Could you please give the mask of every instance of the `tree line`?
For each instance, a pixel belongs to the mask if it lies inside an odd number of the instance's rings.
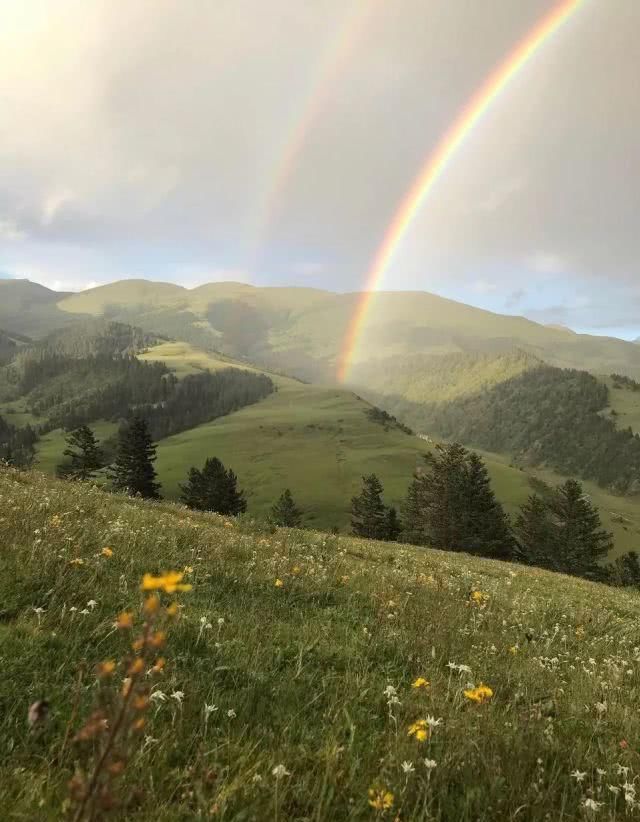
[[[362,492],[351,500],[352,532],[356,536],[393,541],[399,539],[406,543],[450,551],[461,551],[489,558],[508,560],[590,579],[627,585],[640,585],[640,562],[636,552],[629,552],[609,566],[602,565],[613,545],[613,536],[603,528],[598,510],[591,502],[578,481],[570,479],[544,497],[536,493],[532,494],[521,508],[513,525],[493,492],[486,467],[481,457],[458,443],[437,445],[432,453],[425,456],[425,466],[417,471],[408,489],[399,520],[394,509],[384,506],[382,484],[374,474],[364,477]],[[390,530],[387,523],[393,511],[394,528]]]

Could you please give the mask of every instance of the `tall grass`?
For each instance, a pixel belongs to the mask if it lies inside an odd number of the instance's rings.
[[[264,531],[250,522],[188,512],[174,505],[138,502],[83,486],[5,470],[0,473],[0,786],[4,819],[59,820],[71,808],[68,784],[88,753],[71,739],[87,720],[104,683],[94,673],[99,662],[126,657],[132,639],[114,626],[119,613],[142,608],[141,576],[171,569],[182,571],[194,590],[181,595],[179,615],[168,633],[163,672],[149,680],[150,706],[143,735],[129,757],[119,783],[113,817],[137,820],[417,820],[564,820],[637,818],[640,808],[636,798],[640,736],[640,596],[506,563],[301,531]],[[50,701],[49,718],[29,728],[28,706],[41,698]]]

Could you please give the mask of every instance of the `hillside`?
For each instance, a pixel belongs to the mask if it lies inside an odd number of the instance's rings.
[[[316,528],[349,530],[351,497],[360,490],[362,475],[374,472],[383,480],[386,502],[400,507],[415,468],[430,447],[426,441],[394,427],[385,427],[367,417],[371,406],[350,391],[308,384],[266,371],[278,390],[254,405],[159,441],[157,466],[164,496],[175,500],[191,466],[201,466],[207,457],[216,456],[234,469],[247,495],[250,514],[264,518],[283,489],[289,486],[305,514],[304,523]],[[497,495],[509,513],[513,515],[535,488],[536,478],[555,486],[563,477],[540,467],[521,470],[509,464],[509,458],[484,453]],[[640,548],[640,506],[635,498],[617,497],[588,482],[584,486],[600,510],[605,526],[615,534],[616,554]],[[209,353],[180,342],[166,342],[150,348],[139,358],[150,363],[165,363],[178,378],[235,366],[243,369],[247,366],[223,355]],[[53,474],[65,448],[63,431],[54,429],[36,443],[37,468]],[[113,435],[118,426],[110,421],[91,424],[102,440]]]
[[[314,381],[333,381],[346,330],[363,295],[340,294],[305,288],[257,288],[243,283],[212,283],[192,289],[141,280],[125,280],[71,295],[47,296],[47,312],[39,305],[24,305],[19,318],[25,334],[43,333],[85,315],[102,316],[141,327],[145,330],[240,357]],[[457,352],[478,353],[501,353],[517,348],[555,365],[585,369],[594,373],[619,373],[640,377],[640,351],[635,344],[617,339],[576,334],[564,329],[544,326],[520,317],[499,315],[424,292],[379,292],[372,298],[366,332],[357,353],[357,362],[362,363],[390,356],[404,357],[416,354]],[[6,295],[25,289],[24,281],[6,281],[1,284]],[[0,327],[8,327],[0,310]]]
[[[131,640],[140,632],[142,598],[137,586],[144,574],[182,568],[193,591],[161,599],[180,601],[179,618],[169,623],[162,671],[133,681],[134,693],[151,693],[144,732],[116,749],[109,762],[125,762],[108,795],[127,819],[162,821],[215,817],[227,819],[429,819],[439,822],[493,822],[497,819],[584,819],[591,801],[604,820],[633,817],[638,769],[640,662],[637,652],[639,595],[541,571],[466,556],[296,531],[261,532],[254,525],[114,496],[87,487],[5,470],[1,474],[3,572],[0,582],[1,733],[0,790],[12,817],[43,821],[59,819],[76,768],[91,769],[90,746],[73,740],[100,700],[117,705],[126,669],[132,665]],[[46,721],[26,731],[28,706],[45,697],[51,707]],[[114,619],[125,611],[133,613],[133,629],[115,630]],[[96,679],[96,665],[113,659],[115,674]],[[482,682],[491,690],[473,691]]]

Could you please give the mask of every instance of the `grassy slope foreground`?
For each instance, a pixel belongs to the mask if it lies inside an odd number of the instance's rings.
[[[129,654],[130,635],[113,629],[115,616],[127,608],[139,613],[138,581],[144,573],[185,568],[192,587],[169,634],[164,673],[146,679],[153,693],[145,730],[119,781],[118,796],[134,798],[115,817],[136,820],[318,820],[417,819],[493,822],[497,820],[583,820],[592,802],[600,819],[634,818],[635,786],[639,773],[640,716],[639,595],[570,578],[465,556],[298,531],[257,532],[252,525],[165,505],[133,501],[84,486],[6,470],[0,473],[2,573],[0,580],[0,789],[7,819],[60,820],[69,778],[83,762],[77,743],[62,744],[73,709],[79,664],[85,664],[73,733],[89,715],[98,691],[94,665]],[[45,696],[51,703],[51,717],[39,731],[30,733],[25,720],[30,703]],[[482,705],[468,700],[463,691],[482,682],[491,687],[494,696]],[[429,739],[419,743],[408,731],[412,723],[433,718]],[[384,814],[369,805],[369,789],[380,787],[389,807]],[[111,687],[118,690],[124,672],[118,667]],[[427,688],[412,688],[418,676],[430,681]],[[271,772],[281,764],[287,773],[278,779]],[[480,590],[479,605],[469,595]]]

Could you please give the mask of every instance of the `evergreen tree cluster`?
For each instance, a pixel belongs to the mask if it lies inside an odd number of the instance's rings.
[[[395,508],[386,506],[383,501],[383,485],[375,474],[362,477],[363,484],[361,493],[351,499],[351,526],[353,534],[360,537],[384,541],[397,541],[401,531],[401,525]]]
[[[613,382],[614,388],[620,389],[625,388],[634,392],[640,392],[640,382],[637,381],[627,376],[614,373],[610,375]]]
[[[246,511],[247,506],[243,491],[237,488],[237,477],[231,469],[226,469],[222,462],[216,457],[206,459],[203,469],[192,467],[189,472],[186,484],[181,486],[181,501],[190,508],[197,510],[213,512],[225,515],[235,516]]]
[[[128,423],[120,428],[117,455],[110,474],[113,490],[149,499],[160,499],[160,486],[156,479],[156,472],[153,464],[156,458],[156,451],[145,419],[140,416],[134,416]]]
[[[34,446],[38,438],[37,432],[29,425],[20,427],[13,425],[0,415],[0,460],[8,465],[20,468],[28,467],[33,461],[35,454]]]
[[[283,492],[272,508],[269,516],[269,520],[272,525],[283,527],[298,528],[301,526],[302,516],[302,512],[297,506],[288,487]]]

